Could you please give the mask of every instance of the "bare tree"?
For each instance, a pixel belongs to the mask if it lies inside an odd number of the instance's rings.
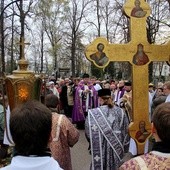
[[[148,1],[150,2],[151,10],[151,15],[148,17],[147,22],[147,34],[148,42],[151,44],[158,43],[160,44],[165,42],[161,42],[159,38],[161,36],[162,37],[165,32],[162,32],[164,33],[160,35],[161,31],[161,30],[163,27],[167,29],[169,27],[170,29],[170,25],[167,24],[169,19],[169,11],[168,7],[167,2],[166,0],[162,1],[161,0],[157,1]],[[149,66],[149,80],[150,82],[153,81],[154,76],[153,69],[154,71],[154,67],[157,68],[162,71],[163,66],[164,62],[160,63],[161,62],[154,62],[156,63],[151,63]],[[154,66],[153,66],[153,64],[156,65],[158,66]],[[161,68],[160,66],[161,64]],[[160,71],[159,73],[161,73]],[[157,41],[158,40],[160,41]]]
[[[62,2],[58,0],[52,1],[44,1],[44,0],[38,2],[35,7],[35,13],[39,20],[43,23],[42,25],[44,28],[44,32],[45,32],[47,36],[51,46],[49,48],[49,55],[50,53],[53,57],[53,62],[54,64],[53,69],[54,71],[58,70],[59,66],[58,60],[59,60],[58,56],[58,52],[60,47],[60,41],[62,38],[62,28],[64,21],[64,16],[63,12],[65,11],[65,7],[67,6],[67,1],[62,1]],[[43,41],[44,41],[41,36],[42,43],[41,50],[41,56],[43,57]],[[41,35],[44,36],[44,35],[43,31]],[[43,59],[43,58],[41,60],[42,64]]]
[[[20,4],[18,5],[17,3],[18,8],[20,12],[20,21],[21,25],[20,40],[20,60],[23,56],[21,55],[24,55],[24,50],[23,52],[24,48],[22,46],[22,41],[25,40],[25,19],[28,14],[30,11],[31,5],[33,4],[33,0],[30,0],[28,6],[27,10],[24,11],[23,8],[23,0],[20,0]]]
[[[1,9],[0,22],[0,26],[1,40],[1,66],[2,72],[5,72],[5,58],[4,43],[4,0],[1,0]]]
[[[71,0],[70,5],[70,10],[68,12],[67,19],[68,23],[66,29],[71,31],[67,31],[68,38],[69,38],[67,43],[70,48],[71,54],[71,58],[70,56],[71,62],[72,76],[75,76],[76,72],[75,70],[76,66],[76,50],[78,49],[77,44],[78,44],[77,42],[79,41],[83,34],[83,32],[85,28],[82,29],[81,24],[83,24],[83,22],[84,16],[85,16],[88,9],[88,4],[89,6],[90,2],[89,0],[81,0],[83,1],[75,0]]]
[[[10,73],[13,71],[14,67],[14,48],[15,44],[13,43],[19,43],[15,41],[15,40],[19,34],[22,35],[23,35],[24,30],[23,28],[25,23],[25,19],[26,15],[28,15],[30,8],[31,5],[33,1],[31,0],[29,2],[28,6],[28,10],[24,13],[22,9],[23,3],[23,2],[24,1],[20,0],[20,4],[18,4],[19,0],[13,0],[11,1],[5,1],[1,1],[2,5],[1,6],[1,22],[4,24],[1,24],[1,38],[2,36],[1,42],[2,64],[2,69],[5,73],[5,71],[10,71]],[[10,60],[10,69],[6,70],[5,65],[5,60],[6,58],[8,63],[9,56],[11,57]],[[20,19],[21,23],[24,23],[20,25],[20,31],[18,31],[18,23],[16,19],[16,18]],[[7,39],[10,39],[10,41],[7,41]],[[4,23],[4,19],[5,21],[5,26]],[[4,2],[6,2],[5,4],[4,6]],[[22,52],[23,51],[19,52],[22,53]],[[19,17],[22,16],[21,18]],[[24,21],[23,19],[24,17]],[[22,12],[19,12],[20,11]]]

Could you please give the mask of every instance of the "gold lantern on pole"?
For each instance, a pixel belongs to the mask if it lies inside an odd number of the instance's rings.
[[[28,100],[33,99],[40,100],[40,93],[42,82],[42,77],[40,76],[35,75],[33,71],[29,70],[28,67],[29,63],[28,62],[25,58],[24,54],[24,50],[25,46],[24,40],[23,38],[21,42],[22,50],[22,54],[21,58],[18,62],[18,69],[13,71],[13,74],[5,77],[5,85],[8,98],[9,106],[10,106],[10,110],[13,110],[14,107],[16,107],[16,105],[26,102]]]

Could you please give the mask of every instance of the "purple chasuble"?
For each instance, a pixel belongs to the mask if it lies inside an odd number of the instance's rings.
[[[91,92],[90,91],[88,98],[83,92],[85,89],[85,84],[83,80],[81,80],[76,89],[74,99],[75,99],[74,102],[73,110],[72,115],[72,122],[74,123],[81,122],[85,121],[85,117],[84,113],[88,111],[88,109],[94,108],[98,107],[98,99],[97,92],[94,87],[92,83],[90,82],[87,83],[88,88]]]

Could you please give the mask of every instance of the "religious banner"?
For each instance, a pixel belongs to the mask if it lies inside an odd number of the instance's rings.
[[[97,67],[101,68],[105,68],[111,61],[123,62],[124,61],[130,63],[132,68],[132,87],[133,103],[132,107],[133,113],[133,120],[129,127],[129,131],[131,136],[135,141],[137,145],[138,154],[142,154],[144,152],[144,148],[146,140],[150,137],[151,133],[151,124],[149,120],[149,107],[148,76],[148,66],[150,62],[157,61],[165,61],[170,62],[170,42],[164,45],[149,44],[147,40],[146,23],[147,18],[150,14],[151,10],[148,4],[145,0],[127,0],[123,8],[126,16],[130,18],[130,37],[131,41],[126,44],[112,44],[107,41],[106,38],[102,38],[100,37],[96,39],[86,48],[85,52],[87,59],[94,63]]]

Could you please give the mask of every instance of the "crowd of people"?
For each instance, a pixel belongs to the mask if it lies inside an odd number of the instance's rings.
[[[148,86],[149,109],[148,114],[152,123],[152,133],[154,138],[153,151],[150,153],[147,144],[145,148],[146,155],[137,157],[137,153],[134,149],[135,142],[130,137],[128,131],[128,126],[133,121],[132,102],[133,104],[132,82],[129,80],[122,80],[118,81],[112,80],[106,80],[100,81],[94,77],[90,77],[86,72],[81,78],[50,79],[43,84],[41,95],[41,102],[35,101],[30,101],[18,106],[12,111],[10,121],[10,129],[14,147],[13,151],[11,164],[1,169],[23,170],[26,166],[28,170],[39,169],[56,169],[72,170],[70,148],[74,146],[79,141],[79,129],[85,129],[85,134],[86,138],[89,143],[89,149],[92,159],[90,168],[93,170],[99,169],[100,170],[135,169],[139,169],[143,166],[152,169],[161,165],[162,160],[164,160],[164,169],[170,169],[169,162],[170,164],[169,136],[170,130],[170,82],[158,83],[156,87],[152,82]],[[0,105],[0,161],[6,157],[8,153],[8,146],[3,143],[4,131],[4,112],[8,105],[1,102]],[[124,163],[123,161],[124,155],[130,152],[134,158]],[[153,159],[157,160],[155,164],[151,163]],[[146,124],[141,119],[141,125]],[[162,131],[167,128],[167,132]],[[140,142],[141,139],[136,139]]]
[[[89,125],[89,121],[95,122],[94,121],[98,122],[96,126],[101,124],[98,118],[102,119],[99,117],[95,118],[94,116],[89,118],[90,115],[96,115],[93,113],[99,113],[106,119],[107,128],[109,123],[113,131],[113,126],[116,127],[116,121],[111,122],[111,116],[109,115],[114,115],[114,111],[113,111],[116,107],[122,110],[125,115],[126,124],[125,127],[128,128],[129,123],[133,121],[132,104],[133,100],[132,97],[132,82],[128,80],[119,80],[121,81],[108,80],[98,81],[95,77],[91,77],[90,78],[88,74],[84,74],[82,78],[74,79],[70,79],[66,78],[66,80],[61,80],[57,81],[57,88],[59,88],[60,96],[60,102],[61,110],[65,115],[69,117],[73,124],[75,124],[78,129],[85,129],[85,134],[87,139],[89,143],[89,152],[93,154],[93,148],[94,140],[91,144],[92,136],[89,135],[94,131],[90,131]],[[156,107],[162,103],[167,102],[170,94],[170,85],[168,81],[164,83],[160,82],[156,86],[149,82],[148,88],[148,92],[149,104],[148,116],[150,121],[152,120],[152,116],[154,111]],[[133,157],[137,155],[137,149],[135,140],[134,140],[128,136],[127,140],[128,146],[129,150],[125,149],[128,153],[129,151]],[[103,105],[101,102],[101,98],[105,98],[109,99],[109,100],[109,104],[111,100],[114,109],[105,106],[108,111],[104,110],[103,112],[99,111],[98,112],[98,108],[103,109],[104,105],[108,104],[106,101]],[[121,161],[115,165],[106,165],[107,160],[103,160],[106,164],[102,166],[106,168],[111,167],[115,167],[120,165]],[[99,96],[103,89],[107,89],[110,95],[104,96]],[[147,139],[145,144],[145,148],[144,152],[147,153],[149,152],[149,140]],[[71,90],[72,106],[68,112],[68,103],[70,96],[70,92]],[[136,140],[140,142],[144,140],[139,138],[142,138],[136,135]],[[105,134],[100,126],[100,133]],[[142,120],[140,124],[145,124],[145,120]],[[117,132],[123,127],[118,127]],[[106,116],[102,113],[108,112]],[[92,161],[94,167],[95,167],[94,162],[96,161]],[[109,158],[106,155],[102,157]],[[115,155],[114,154],[114,159],[117,159]],[[119,138],[119,142],[123,143]],[[145,140],[149,135],[149,133],[146,137]],[[67,108],[61,108],[65,106]],[[89,120],[93,118],[95,120]],[[103,137],[105,140],[106,136]],[[59,85],[61,81],[61,86]],[[105,91],[104,94],[108,92]],[[120,120],[124,118],[121,117]],[[123,130],[121,132],[123,135]],[[61,90],[64,89],[64,92]],[[128,132],[125,133],[128,134]]]
[[[59,109],[61,113],[62,113],[66,116],[71,119],[73,123],[77,124],[78,129],[79,128],[84,128],[84,123],[89,109],[98,107],[99,105],[98,94],[98,90],[103,89],[109,89],[111,92],[111,96],[113,100],[114,103],[119,106],[124,102],[128,100],[131,104],[132,100],[131,83],[130,81],[125,81],[121,80],[119,81],[109,80],[111,81],[107,80],[100,81],[94,77],[90,77],[88,74],[84,74],[81,78],[74,78],[76,79],[70,78],[60,79],[56,81],[52,80],[47,81],[44,86],[42,92],[43,99],[44,99],[44,95],[52,94],[56,95],[59,99],[60,103],[59,105],[60,109]]]

